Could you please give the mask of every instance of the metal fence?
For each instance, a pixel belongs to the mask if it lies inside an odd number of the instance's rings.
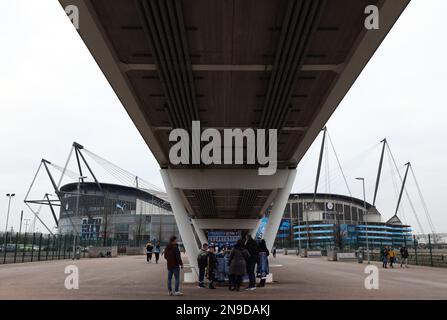
[[[0,264],[17,263],[53,260],[68,259],[72,259],[75,251],[80,254],[80,257],[88,257],[88,251],[90,247],[108,247],[117,246],[118,250],[118,254],[125,254],[127,247],[144,247],[147,241],[141,240],[107,239],[91,239],[87,240],[71,235],[53,235],[38,233],[6,233],[0,236]]]
[[[425,235],[414,236],[412,240],[405,243],[409,253],[408,262],[409,265],[414,265],[438,267],[447,267],[447,243],[441,243],[435,235],[427,234]],[[391,245],[388,243],[381,243],[369,244],[370,250],[370,259],[373,261],[382,261],[381,249],[385,246],[393,249],[396,253],[396,265],[400,265],[400,245]],[[334,245],[330,246],[329,246],[308,247],[310,248],[301,247],[301,250],[320,250],[323,252],[336,249],[337,252],[346,252],[359,251],[363,253],[364,260],[366,257],[366,247],[352,246],[341,248],[335,248]],[[288,248],[288,250],[295,252],[299,251],[298,247],[281,246],[281,242],[276,241],[277,248]]]

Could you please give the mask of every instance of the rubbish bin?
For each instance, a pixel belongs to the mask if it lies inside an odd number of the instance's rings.
[[[362,251],[358,251],[357,254],[358,263],[361,263],[359,264],[363,263],[363,253]]]
[[[81,251],[79,247],[78,247],[75,252],[75,259],[78,260],[79,260],[81,255]]]

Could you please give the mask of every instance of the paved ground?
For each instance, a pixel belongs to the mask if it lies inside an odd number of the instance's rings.
[[[366,290],[364,286],[365,275],[364,270],[366,265],[352,262],[330,262],[323,258],[301,258],[291,255],[278,255],[276,259],[271,260],[271,271],[274,275],[275,282],[264,288],[249,292],[230,292],[224,286],[216,290],[200,289],[191,284],[181,286],[185,297],[168,297],[165,287],[166,268],[164,259],[161,259],[161,264],[147,264],[144,256],[132,256],[107,259],[83,259],[79,261],[64,260],[4,265],[0,265],[0,299],[226,299],[394,299],[447,299],[447,269],[412,266],[408,269],[379,269],[379,290]],[[78,266],[80,275],[79,290],[66,290],[64,286],[65,277],[64,270],[70,263]]]

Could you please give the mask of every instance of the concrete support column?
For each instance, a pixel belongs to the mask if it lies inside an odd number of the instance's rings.
[[[199,248],[197,246],[191,223],[189,217],[182,201],[182,198],[179,190],[175,189],[172,185],[168,170],[162,168],[161,174],[173,213],[175,219],[177,224],[182,241],[185,247],[186,253],[189,259],[189,262],[192,267],[193,272],[197,276],[198,271],[197,260],[197,256],[199,252]]]
[[[261,219],[259,219],[258,222],[254,228],[250,230],[250,233],[253,239],[256,239],[256,235],[258,230],[261,223]]]
[[[286,182],[283,187],[279,189],[273,202],[273,205],[267,225],[266,225],[263,237],[265,239],[267,247],[270,251],[272,249],[283,215],[285,207],[289,198],[290,193],[295,179],[296,173],[296,169],[291,169],[288,174]]]
[[[204,230],[198,227],[196,222],[195,219],[191,219],[194,229],[199,238],[200,244],[201,245],[208,242],[206,235]]]

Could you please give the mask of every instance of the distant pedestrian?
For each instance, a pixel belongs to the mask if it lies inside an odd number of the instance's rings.
[[[154,248],[151,242],[148,242],[146,245],[147,262],[150,263],[151,263],[152,258],[153,248]]]
[[[159,259],[161,250],[160,245],[160,243],[157,243],[155,247],[154,253],[155,255],[156,264],[158,264]]]
[[[276,257],[276,253],[277,251],[276,246],[273,246],[272,250],[272,254],[275,259]]]
[[[180,281],[180,268],[183,268],[183,263],[181,257],[180,251],[177,242],[177,236],[172,236],[167,246],[164,251],[164,256],[167,261],[168,277],[167,286],[169,295],[179,296],[184,295],[179,291]],[[173,275],[175,279],[175,291],[172,290],[172,279]]]
[[[381,254],[383,265],[382,263],[383,268],[387,268],[388,258],[389,251],[387,246],[384,246],[381,252]]]
[[[208,251],[207,260],[207,272],[209,283],[209,289],[216,289],[214,286],[215,276],[217,264],[217,260],[215,252],[215,248],[214,246],[210,246]]]
[[[258,256],[258,245],[256,241],[254,240],[250,234],[248,234],[246,238],[246,242],[245,246],[250,256],[247,260],[247,273],[249,280],[249,284],[246,290],[255,290],[256,288],[256,284],[255,267],[257,262]]]
[[[242,277],[246,274],[247,268],[247,260],[249,259],[249,255],[248,251],[244,247],[243,240],[238,240],[238,241],[233,248],[230,254],[229,259],[229,270],[230,284],[229,289],[233,291],[235,290],[238,291],[240,290],[240,285],[242,281]]]
[[[205,288],[205,284],[204,281],[206,269],[208,261],[208,245],[207,243],[203,243],[198,255],[197,260],[198,267],[199,269],[199,283],[198,287],[201,288]]]
[[[406,269],[407,267],[408,269],[408,259],[409,255],[408,250],[404,245],[400,250],[401,258],[401,265],[400,263],[401,269],[404,265]]]
[[[396,253],[392,247],[389,251],[388,256],[389,254],[389,259],[391,269],[392,268],[394,268],[394,264],[396,257]]]
[[[260,279],[260,282],[259,287],[264,287],[265,285],[267,276],[269,272],[269,263],[268,261],[269,251],[267,248],[266,243],[264,239],[262,239],[259,245],[258,259],[257,264],[257,275]]]

